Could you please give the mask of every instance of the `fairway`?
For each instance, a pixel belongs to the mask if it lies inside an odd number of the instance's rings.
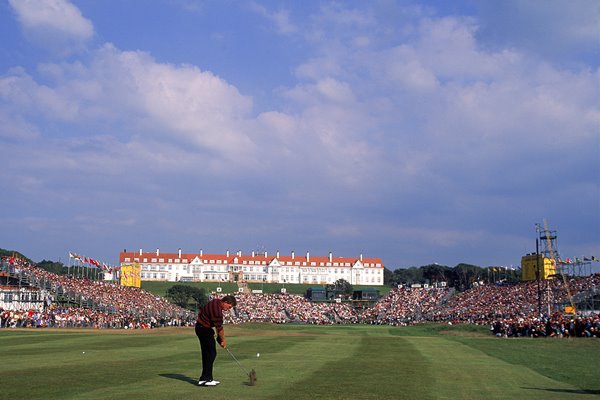
[[[501,339],[490,336],[483,328],[434,326],[400,327],[355,325],[351,326],[264,325],[227,326],[229,347],[246,370],[256,369],[257,386],[249,386],[247,376],[223,349],[219,349],[214,376],[223,383],[213,389],[194,386],[201,368],[199,346],[192,328],[166,328],[146,331],[84,330],[0,330],[0,375],[5,383],[0,393],[0,399],[279,399],[583,399],[600,398],[600,379],[597,373],[600,366],[600,343],[594,339]]]

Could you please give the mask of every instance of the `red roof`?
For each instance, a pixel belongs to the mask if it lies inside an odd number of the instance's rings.
[[[303,255],[279,255],[251,254],[245,254],[239,255],[236,253],[225,254],[183,253],[179,257],[179,253],[163,253],[159,251],[158,255],[154,252],[135,252],[120,252],[120,263],[125,263],[127,257],[131,263],[136,259],[140,262],[144,259],[150,260],[155,259],[163,259],[163,262],[178,263],[190,263],[197,257],[204,263],[215,262],[220,259],[222,264],[235,264],[234,260],[237,259],[237,264],[243,264],[245,260],[247,265],[251,260],[256,264],[269,264],[276,259],[281,263],[304,263],[309,267],[313,262],[317,266],[326,265],[331,262],[332,267],[334,263],[343,264],[347,263],[353,265],[360,260],[362,263],[383,268],[383,264],[381,258],[371,258],[359,257],[331,257],[331,261],[329,256],[323,256]]]

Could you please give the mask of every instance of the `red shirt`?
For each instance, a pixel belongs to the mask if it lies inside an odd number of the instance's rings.
[[[208,303],[204,306],[200,308],[197,318],[197,323],[201,325],[206,328],[215,327],[217,331],[223,330],[223,324],[222,301],[219,299],[213,299]]]

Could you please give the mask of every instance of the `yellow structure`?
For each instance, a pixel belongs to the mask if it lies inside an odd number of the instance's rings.
[[[556,273],[556,265],[555,261],[542,255],[529,254],[522,257],[521,261],[522,281],[531,281],[537,279],[538,257],[539,259],[540,279],[544,280],[553,278]]]
[[[132,264],[126,264],[121,266],[120,277],[120,282],[122,286],[127,286],[141,288],[141,278],[140,280],[141,272],[141,267],[137,262]]]

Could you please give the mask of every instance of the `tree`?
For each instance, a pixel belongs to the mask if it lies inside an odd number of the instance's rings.
[[[458,288],[458,290],[464,291],[472,287],[473,282],[477,281],[482,279],[483,273],[483,269],[477,266],[469,264],[460,263],[453,269],[455,277],[453,278],[455,279],[454,286]]]
[[[66,274],[66,268],[63,263],[59,262],[55,262],[47,260],[43,260],[37,264],[38,267],[43,269],[49,272],[51,272],[59,275]]]
[[[193,300],[196,304],[197,307],[207,303],[207,298],[205,289],[183,284],[176,284],[169,288],[166,293],[166,297],[172,301],[175,304],[183,308],[189,308],[190,300]]]
[[[347,281],[343,279],[338,279],[334,284],[334,290],[338,293],[340,293],[346,295],[352,295],[353,289],[352,285]]]
[[[418,268],[413,266],[409,268],[399,268],[394,270],[392,280],[394,286],[401,284],[421,283],[424,280],[422,267]]]
[[[187,308],[188,306],[189,300],[192,294],[192,288],[188,285],[176,284],[167,290],[166,297],[172,301],[175,304],[183,308]]]
[[[207,298],[205,288],[191,287],[192,291],[191,292],[191,297],[196,303],[198,307],[206,304],[207,302]]]
[[[431,264],[426,266],[421,267],[423,274],[423,278],[428,280],[430,284],[438,282],[447,281],[446,274],[450,270],[447,266],[443,266],[439,264]]]
[[[384,285],[391,285],[392,283],[393,277],[393,273],[391,270],[386,267],[384,267],[384,275],[383,273],[384,278],[383,281]]]

